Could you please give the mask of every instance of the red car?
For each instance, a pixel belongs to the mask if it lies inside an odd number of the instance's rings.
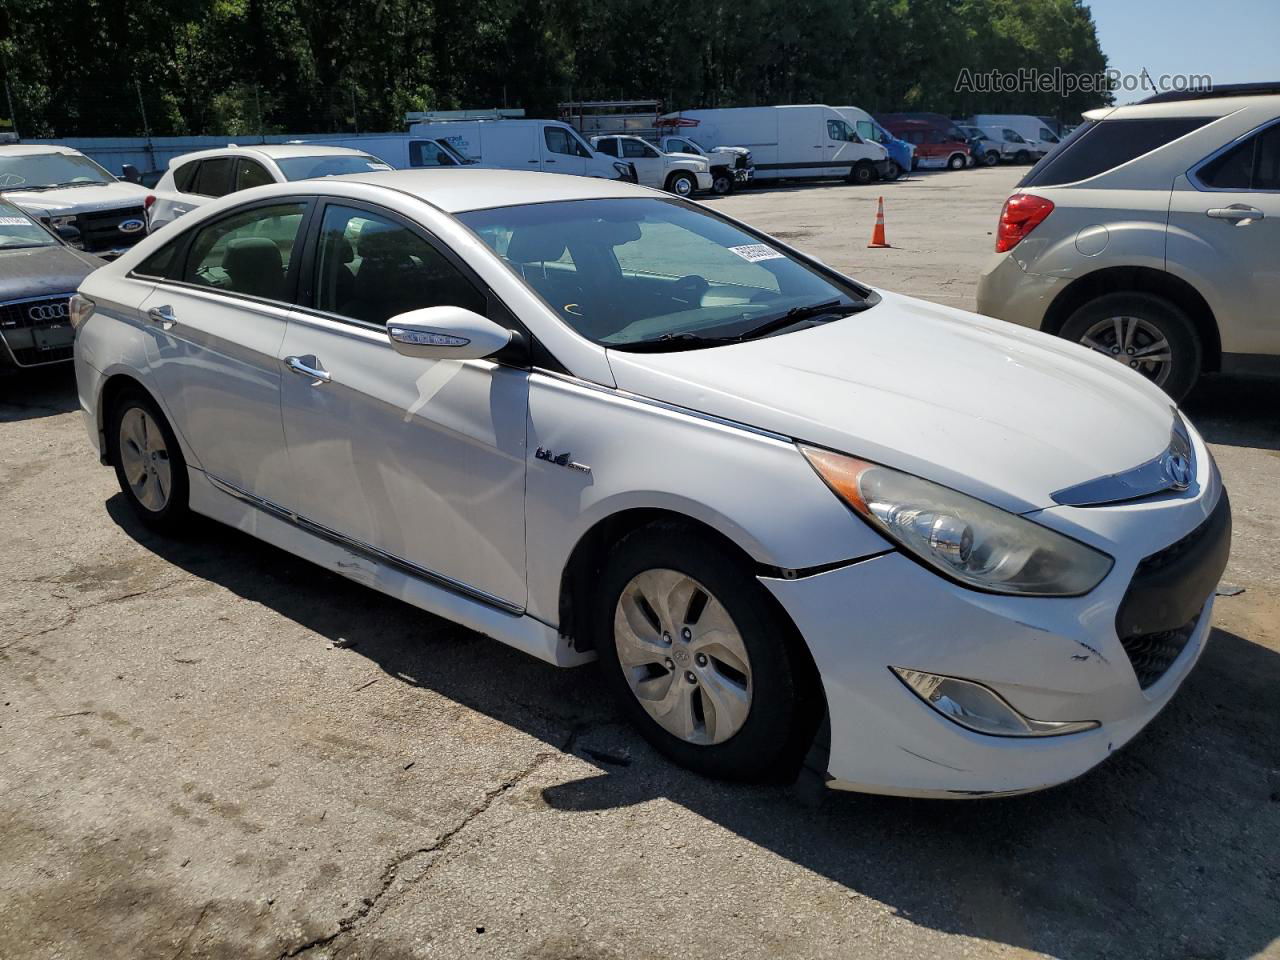
[[[954,170],[964,169],[969,163],[970,149],[962,134],[952,126],[948,128],[926,120],[888,118],[881,120],[882,125],[896,137],[911,143],[915,146],[914,168],[948,168]]]

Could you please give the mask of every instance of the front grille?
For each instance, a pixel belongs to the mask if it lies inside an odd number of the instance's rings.
[[[1121,643],[1129,658],[1141,688],[1145,690],[1157,682],[1166,672],[1182,652],[1193,633],[1199,621],[1198,617],[1177,629],[1122,638]]]
[[[144,207],[140,206],[78,214],[76,225],[80,231],[84,250],[94,252],[132,246],[146,236]],[[144,226],[132,232],[121,231],[120,224],[127,221],[141,222]]]
[[[37,366],[71,359],[73,350],[68,306],[71,293],[61,295],[0,304],[0,339],[18,366]]]

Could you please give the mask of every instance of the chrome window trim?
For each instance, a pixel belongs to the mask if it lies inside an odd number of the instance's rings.
[[[305,532],[419,579],[516,616],[523,616],[525,611],[523,607],[444,575],[419,566],[364,542],[342,534],[271,501],[257,496],[207,472],[206,476],[217,489]]]
[[[1212,187],[1205,184],[1199,179],[1199,174],[1202,169],[1227,152],[1249,138],[1262,133],[1274,126],[1280,125],[1280,116],[1262,123],[1232,140],[1195,164],[1186,173],[1188,180],[1198,192],[1217,193],[1280,194],[1280,189],[1273,189],[1229,187]]]
[[[298,308],[292,303],[221,290],[213,287],[165,278],[151,279],[141,276],[129,275],[130,279],[153,285],[158,288],[175,288],[180,292],[196,295],[198,299],[207,299],[220,304],[239,307],[270,316],[276,316],[270,310],[278,311],[286,316],[279,319],[287,319],[288,314]]]

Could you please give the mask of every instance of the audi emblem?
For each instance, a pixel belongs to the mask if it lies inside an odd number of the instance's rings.
[[[69,307],[67,302],[54,302],[56,303],[41,304],[30,306],[27,311],[29,318],[34,321],[43,322],[65,319],[69,317]]]

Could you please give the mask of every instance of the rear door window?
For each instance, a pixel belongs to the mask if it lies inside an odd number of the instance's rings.
[[[234,158],[228,157],[219,157],[202,160],[192,188],[190,192],[209,197],[220,197],[232,192],[232,177]]]
[[[1273,125],[1247,138],[1202,166],[1196,173],[1196,178],[1203,186],[1213,189],[1243,191],[1280,191],[1280,122]]]
[[[1062,144],[1057,151],[1032,170],[1018,186],[1049,186],[1082,181],[1108,171],[1157,149],[1209,123],[1213,117],[1170,117],[1154,118],[1103,120],[1092,125],[1081,135]]]

